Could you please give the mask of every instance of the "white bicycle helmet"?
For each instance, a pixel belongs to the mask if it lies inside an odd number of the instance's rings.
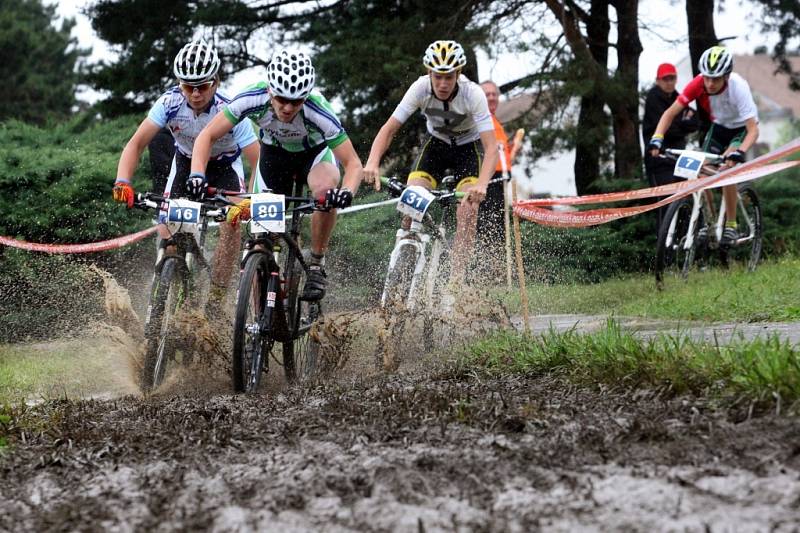
[[[430,44],[426,50],[423,59],[424,66],[435,72],[445,74],[461,69],[467,62],[465,54],[461,45],[455,41],[449,40],[437,40]]]
[[[192,84],[205,82],[214,79],[219,69],[220,63],[217,52],[214,47],[202,39],[198,39],[186,44],[180,51],[175,58],[174,63],[174,73],[176,77],[180,82]]]
[[[271,94],[292,100],[306,98],[314,87],[315,79],[315,71],[310,59],[306,54],[302,52],[284,49],[274,54],[267,69],[269,87]]]
[[[702,75],[714,78],[721,77],[731,73],[733,69],[733,57],[729,51],[724,47],[720,46],[715,46],[704,51],[700,58],[698,65],[698,69]]]

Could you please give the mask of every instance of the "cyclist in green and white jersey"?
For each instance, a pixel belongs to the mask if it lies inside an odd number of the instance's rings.
[[[274,55],[267,69],[267,81],[251,86],[232,100],[221,114],[214,118],[197,138],[194,153],[201,155],[208,152],[212,144],[235,125],[250,117],[258,126],[261,145],[256,191],[270,190],[279,194],[291,194],[295,179],[307,184],[314,197],[322,199],[330,210],[314,212],[311,221],[311,258],[309,274],[302,298],[309,300],[319,300],[324,296],[327,283],[324,268],[324,257],[336,220],[336,208],[344,208],[350,205],[361,181],[362,169],[360,160],[347,134],[327,100],[317,92],[313,92],[316,71],[306,53],[284,49]],[[198,157],[192,160],[192,176],[204,178],[206,158]],[[338,162],[344,167],[343,187],[339,188],[340,176]]]

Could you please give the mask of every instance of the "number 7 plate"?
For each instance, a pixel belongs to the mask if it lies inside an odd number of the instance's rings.
[[[260,193],[251,196],[251,220],[250,227],[251,233],[258,233],[269,232],[280,233],[285,232],[286,225],[285,210],[285,196],[271,193]]]
[[[400,197],[397,208],[402,214],[409,216],[416,221],[422,221],[427,210],[432,203],[434,196],[432,193],[423,187],[414,185],[404,189]]]

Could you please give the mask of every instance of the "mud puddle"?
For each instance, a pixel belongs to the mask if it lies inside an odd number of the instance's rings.
[[[291,388],[259,396],[202,395],[106,401],[50,402],[19,413],[10,432],[11,448],[0,462],[0,529],[31,531],[94,528],[121,530],[208,529],[218,531],[321,530],[424,531],[508,531],[596,529],[657,530],[794,530],[800,519],[800,427],[795,419],[766,416],[748,419],[746,412],[717,410],[693,398],[660,398],[658,391],[602,393],[543,378],[490,378],[445,365],[435,372],[340,381],[307,389]]]

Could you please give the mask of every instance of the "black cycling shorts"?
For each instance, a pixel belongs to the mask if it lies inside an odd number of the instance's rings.
[[[425,179],[429,181],[433,189],[437,188],[438,183],[444,176],[451,175],[455,176],[458,191],[464,186],[477,182],[483,156],[483,148],[481,142],[478,140],[461,145],[452,145],[432,136],[431,135],[423,146],[409,174],[407,179]]]
[[[209,186],[231,191],[246,192],[243,168],[241,158],[230,161],[219,161],[213,160],[209,161],[206,170],[206,175]],[[186,196],[185,183],[191,171],[191,159],[176,151],[169,177],[164,191],[169,191],[169,197],[174,198]]]
[[[277,146],[262,144],[260,150],[259,170],[260,178],[268,189],[277,194],[293,195],[295,181],[308,185],[308,175],[320,155],[324,158],[328,157],[335,164],[332,154],[323,154],[328,148],[326,144],[321,144],[308,150],[297,152],[291,152]]]
[[[706,135],[703,145],[703,151],[708,153],[721,154],[731,146],[737,148],[741,145],[746,134],[746,127],[742,126],[738,128],[727,128],[713,122],[710,128]]]

